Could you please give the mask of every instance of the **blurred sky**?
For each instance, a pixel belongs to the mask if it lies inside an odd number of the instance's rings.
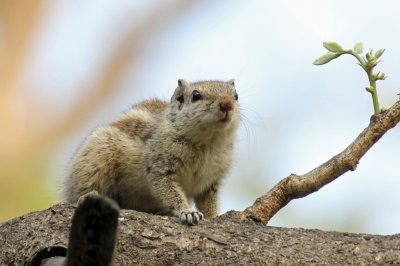
[[[378,68],[387,74],[388,80],[377,83],[381,106],[389,107],[397,100],[400,89],[400,77],[397,72],[400,66],[400,2],[395,0],[372,1],[316,0],[250,1],[200,1],[189,8],[185,13],[158,30],[157,34],[134,40],[138,53],[135,63],[125,69],[105,104],[94,111],[87,123],[52,148],[46,159],[52,169],[46,181],[56,195],[55,178],[62,179],[69,160],[79,144],[96,127],[107,123],[138,101],[151,97],[170,98],[179,78],[190,81],[235,78],[243,114],[246,118],[239,132],[237,150],[234,167],[226,179],[220,199],[222,212],[233,209],[243,210],[280,180],[291,173],[302,174],[321,164],[346,147],[366,127],[373,112],[371,97],[364,89],[369,81],[353,58],[343,56],[324,66],[313,66],[312,61],[324,53],[322,41],[336,41],[346,48],[350,48],[358,41],[364,42],[364,48],[387,49]],[[31,84],[29,88],[31,96],[53,106],[55,111],[43,113],[43,120],[62,118],[69,112],[75,102],[89,96],[81,86],[89,81],[117,45],[117,37],[126,33],[125,24],[135,27],[149,22],[147,15],[154,9],[171,1],[79,1],[56,0],[48,2],[40,17],[39,30],[29,47],[23,78]],[[308,197],[293,201],[276,215],[269,224],[276,226],[315,228],[329,230],[386,234],[400,233],[400,173],[399,169],[400,147],[400,130],[398,126],[382,138],[361,160],[356,171],[348,173]]]

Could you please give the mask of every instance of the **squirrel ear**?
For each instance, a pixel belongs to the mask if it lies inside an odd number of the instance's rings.
[[[226,82],[232,86],[235,86],[235,80],[233,79],[231,79]]]
[[[184,87],[179,84],[181,83],[177,83],[180,85],[175,89],[175,91],[172,97],[171,98],[171,103],[174,103],[176,101],[178,102],[179,110],[184,101]]]
[[[189,83],[185,80],[183,79],[179,79],[178,81],[178,85],[181,87],[189,87]]]

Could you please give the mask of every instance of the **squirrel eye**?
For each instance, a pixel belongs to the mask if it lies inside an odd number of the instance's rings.
[[[195,90],[192,92],[191,101],[193,102],[197,101],[203,98],[202,97],[202,96],[199,91]]]
[[[236,91],[234,97],[237,102],[238,99],[238,93]]]

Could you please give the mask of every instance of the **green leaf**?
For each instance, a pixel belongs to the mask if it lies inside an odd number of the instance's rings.
[[[383,49],[378,50],[375,54],[375,58],[377,59],[384,53],[385,49],[381,50]]]
[[[363,43],[359,42],[355,44],[353,51],[357,54],[361,54],[363,51]]]
[[[321,65],[325,64],[338,57],[343,54],[341,53],[328,53],[320,57],[315,60],[314,60],[313,64],[316,65]]]
[[[343,52],[343,48],[338,44],[335,42],[323,42],[323,45],[328,51],[333,52]]]

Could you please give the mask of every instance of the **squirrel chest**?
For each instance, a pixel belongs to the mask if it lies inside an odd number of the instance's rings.
[[[188,198],[192,198],[211,188],[215,184],[219,183],[221,179],[225,176],[230,164],[232,151],[228,151],[229,147],[224,147],[220,145],[216,145],[217,147],[208,146],[200,147],[196,150],[196,156],[189,158],[185,161],[185,165],[178,172],[177,182],[181,185],[183,190]]]

